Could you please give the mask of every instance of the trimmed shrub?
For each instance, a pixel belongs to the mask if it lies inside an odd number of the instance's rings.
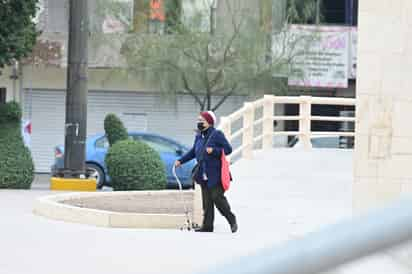
[[[20,105],[16,102],[12,102],[4,104],[0,104],[0,123],[9,123],[13,122],[20,123],[22,117],[22,113]]]
[[[165,167],[158,153],[148,145],[142,142],[129,140],[124,140],[116,143],[110,148],[105,160],[107,165],[108,173],[111,178],[112,186],[115,191],[138,190],[160,190],[166,188],[167,181]]]
[[[110,145],[111,146],[117,142],[123,140],[127,140],[128,138],[128,133],[121,120],[114,114],[108,114],[105,118],[104,123],[104,127],[107,138]]]
[[[30,151],[24,144],[21,134],[21,109],[18,103],[14,102],[0,105],[0,188],[29,189],[34,178],[34,166]]]

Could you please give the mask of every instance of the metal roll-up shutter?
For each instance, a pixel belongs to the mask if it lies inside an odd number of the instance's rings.
[[[186,145],[192,145],[196,121],[199,111],[199,106],[191,96],[179,96],[172,100],[166,99],[159,94],[113,91],[88,91],[88,104],[87,135],[90,136],[99,133],[104,133],[104,118],[109,113],[114,113],[120,117],[129,131],[146,131],[170,137]],[[65,101],[65,92],[61,90],[35,90],[25,92],[24,111],[26,119],[31,117],[33,127],[31,148],[37,172],[49,172],[54,159],[54,146],[64,143]],[[235,96],[228,99],[217,112],[218,116],[229,114],[241,107],[246,98],[241,96]]]
[[[141,93],[131,92],[105,91],[90,91],[88,95],[88,135],[91,135],[104,132],[104,119],[107,114],[112,113],[116,114],[121,119],[128,130],[135,131],[143,131],[147,130],[148,124],[148,110],[156,108],[156,106],[154,102],[157,95]]]
[[[191,145],[196,124],[196,120],[199,112],[199,107],[191,95],[179,96],[175,99],[167,99],[158,94],[129,92],[107,91],[89,91],[88,118],[88,134],[100,133],[104,131],[103,120],[107,113],[114,113],[120,117],[128,130],[139,131],[146,131],[163,135],[173,138],[187,145]],[[217,112],[218,117],[229,114],[240,108],[245,100],[244,96],[235,96],[228,99]]]
[[[29,119],[31,114],[32,129],[31,144],[32,155],[35,165],[35,172],[50,172],[50,166],[52,165],[54,157],[54,147],[55,145],[64,143],[65,104],[65,92],[56,90],[35,90],[31,91],[26,91],[24,98],[24,118]]]

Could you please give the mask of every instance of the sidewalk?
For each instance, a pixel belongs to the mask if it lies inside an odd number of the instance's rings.
[[[50,174],[37,174],[39,173],[35,174],[34,180],[32,184],[31,189],[36,190],[49,190],[50,188]]]
[[[165,230],[148,230],[110,229],[52,221],[32,214],[32,205],[35,199],[52,193],[42,189],[43,183],[35,183],[32,191],[0,191],[0,274],[43,274],[138,273],[189,273],[207,268],[214,264],[227,261],[239,256],[249,254],[263,247],[301,236],[326,224],[335,222],[351,215],[352,152],[331,150],[307,152],[284,150],[279,149],[269,153],[257,153],[254,160],[243,160],[235,164],[232,169],[234,180],[232,187],[227,196],[234,211],[237,215],[240,228],[238,234],[232,234],[224,219],[217,212],[216,217],[215,233],[200,233]]]

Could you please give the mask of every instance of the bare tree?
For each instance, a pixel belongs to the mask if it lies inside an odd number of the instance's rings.
[[[301,47],[298,47],[299,39],[289,37],[287,24],[279,30],[274,30],[261,22],[258,12],[240,4],[249,1],[222,0],[226,6],[227,12],[224,20],[230,24],[230,31],[220,29],[216,22],[216,0],[204,0],[203,8],[193,7],[190,13],[186,10],[179,7],[178,18],[172,22],[169,17],[167,32],[163,35],[144,32],[129,33],[124,41],[121,52],[127,62],[127,69],[137,77],[159,84],[162,90],[169,95],[188,94],[192,96],[199,105],[200,110],[216,110],[232,95],[262,91],[276,93],[282,92],[287,86],[284,81],[279,81],[279,78],[286,79],[290,73],[289,65],[296,56],[302,54]],[[233,7],[235,1],[239,5]],[[271,39],[268,47],[268,39]]]

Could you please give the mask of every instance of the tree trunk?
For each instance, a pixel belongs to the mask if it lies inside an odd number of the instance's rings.
[[[208,111],[212,109],[212,98],[211,93],[208,89],[207,94],[207,109]]]

